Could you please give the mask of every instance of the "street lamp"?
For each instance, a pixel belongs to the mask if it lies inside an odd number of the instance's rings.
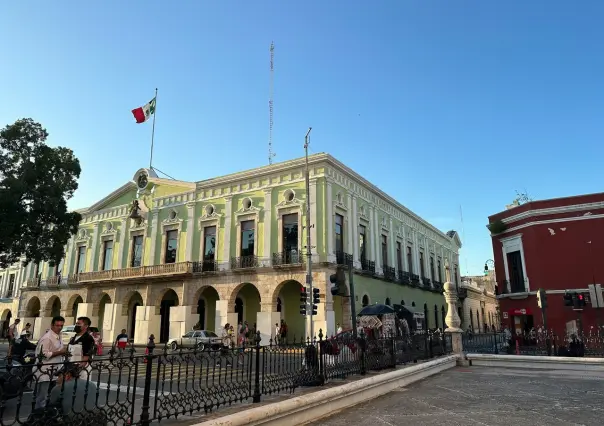
[[[489,264],[493,270],[495,269],[495,265],[494,260],[490,259],[488,259],[485,263],[484,270],[484,274],[485,276],[488,275],[489,269]]]

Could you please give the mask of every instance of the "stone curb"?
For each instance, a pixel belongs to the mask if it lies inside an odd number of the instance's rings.
[[[576,371],[604,371],[604,358],[567,357],[551,356],[510,355],[469,353],[464,356],[472,366],[535,369],[561,370]]]
[[[380,396],[402,386],[408,385],[451,368],[455,367],[459,355],[450,355],[445,357],[419,364],[376,375],[339,386],[310,393],[275,403],[257,407],[197,424],[193,426],[224,426],[265,425],[276,426],[305,424],[316,420],[348,407]]]

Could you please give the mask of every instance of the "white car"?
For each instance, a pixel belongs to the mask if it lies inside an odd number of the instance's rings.
[[[170,339],[167,344],[173,350],[180,348],[191,348],[195,347],[199,350],[204,350],[209,349],[216,350],[220,348],[222,344],[222,339],[212,331],[206,330],[193,330],[195,331],[190,331],[181,337]]]

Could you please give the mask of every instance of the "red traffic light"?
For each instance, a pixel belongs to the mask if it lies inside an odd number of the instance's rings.
[[[579,300],[583,300],[584,298],[585,297],[581,294],[579,294],[578,297]]]

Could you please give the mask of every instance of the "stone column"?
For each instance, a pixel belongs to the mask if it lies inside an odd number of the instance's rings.
[[[95,260],[99,242],[100,226],[100,222],[97,222],[94,227],[91,246],[91,254],[89,260],[88,258],[87,271],[90,272],[95,271],[97,264]]]
[[[358,238],[359,234],[358,214],[357,207],[357,197],[354,195],[352,195],[352,226],[353,232],[351,235],[353,242],[353,266],[358,269],[362,268],[361,267]]]
[[[379,211],[376,206],[373,209],[373,221],[372,225],[375,229],[373,241],[376,274],[382,275],[383,273],[382,267],[383,261],[381,254],[381,226],[379,222]]]
[[[270,268],[272,264],[272,212],[273,208],[272,197],[272,188],[268,188],[264,190],[265,199],[264,197],[264,214],[263,218],[264,228],[264,233],[263,256],[266,260],[265,261],[265,265]]]
[[[317,250],[320,244],[317,238],[317,187],[317,180],[318,179],[314,178],[309,181],[310,193],[308,199],[309,204],[310,202],[310,210],[311,216],[310,220],[311,224],[311,244],[312,262],[315,263],[319,261],[318,256]]]
[[[152,212],[152,220],[151,224],[152,228],[151,233],[151,239],[150,252],[147,257],[148,261],[147,265],[155,265],[157,261],[156,251],[156,247],[158,235],[159,219],[159,210],[155,208]],[[138,331],[136,334],[138,335]],[[145,344],[147,343],[145,340]]]
[[[216,300],[215,329],[216,327],[215,333],[220,336],[225,325],[228,323],[236,327],[237,323],[237,313],[228,311],[228,300]]]
[[[390,230],[389,235],[389,259],[387,263],[391,267],[397,268],[398,266],[396,260],[396,252],[395,245],[396,235],[394,231],[393,219],[390,216],[389,227]]]
[[[331,181],[327,180],[326,183],[326,199],[327,205],[326,212],[326,219],[327,257],[328,262],[332,263],[336,263],[336,258],[334,252],[334,232],[333,228],[334,222],[333,203],[332,194],[332,185]]]
[[[116,269],[121,269],[125,267],[124,262],[124,253],[127,253],[128,248],[127,245],[128,238],[127,240],[128,229],[127,231],[128,218],[122,218],[119,233],[120,231],[119,248],[118,256],[117,260],[118,264]]]
[[[261,346],[266,346],[270,344],[272,339],[273,344],[275,343],[274,334],[275,324],[280,323],[281,313],[272,310],[274,306],[271,304],[261,304],[261,311],[257,313],[257,329],[260,333],[261,341]]]
[[[461,321],[458,315],[457,308],[458,300],[456,286],[451,280],[451,275],[448,262],[446,262],[445,269],[446,281],[444,285],[444,294],[448,307],[447,313],[445,320],[447,327],[444,333],[449,333],[451,336],[453,353],[460,354],[463,352],[462,337]]]
[[[348,238],[346,240],[347,247],[346,252],[351,255],[353,255],[353,243],[356,232],[355,233],[353,224],[352,203],[352,196],[350,192],[348,192],[347,197],[347,216],[348,228],[346,232],[348,234]]]
[[[195,229],[194,219],[195,207],[195,202],[190,202],[186,204],[187,210],[187,227],[185,255],[185,261],[190,262],[192,261],[193,251],[193,240]]]
[[[61,275],[66,277],[71,274],[71,258],[73,257],[74,241],[74,237],[72,236],[68,241],[64,259],[63,270],[61,271]]]
[[[224,197],[226,203],[225,206],[224,236],[222,258],[223,270],[229,270],[230,268],[231,238],[231,234],[232,206],[232,196],[229,195]],[[219,323],[216,323],[217,328]],[[224,326],[224,323],[221,325]]]
[[[197,310],[197,306],[171,306],[169,316],[170,321],[169,334],[169,338],[176,338],[182,336],[187,332],[192,330],[195,325],[198,321],[199,315],[196,314]]]
[[[371,261],[377,262],[374,244],[376,238],[376,230],[374,224],[374,211],[372,206],[368,206],[369,214],[369,240],[367,246],[368,252],[367,259]],[[377,268],[377,263],[376,266]]]
[[[146,345],[148,342],[148,337],[154,333],[156,345],[159,341],[160,335],[160,330],[161,316],[156,314],[156,306],[137,306],[134,344]]]

